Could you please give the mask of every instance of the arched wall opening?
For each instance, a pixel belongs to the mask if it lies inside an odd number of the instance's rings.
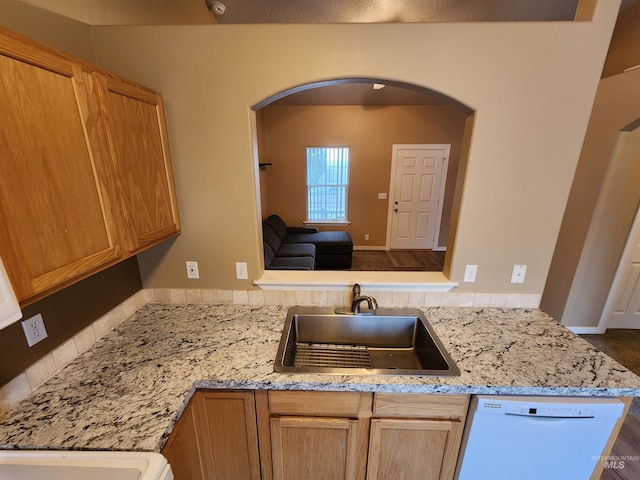
[[[305,147],[318,146],[346,146],[350,147],[348,222],[341,225],[316,225],[321,230],[345,230],[351,234],[358,260],[351,270],[446,271],[453,247],[460,197],[466,169],[466,154],[473,124],[473,109],[444,94],[418,85],[381,78],[343,78],[306,83],[281,91],[255,105],[252,109],[255,113],[254,143],[257,154],[256,165],[258,211],[262,220],[273,213],[282,217],[288,225],[299,226],[306,222]],[[440,218],[433,243],[425,249],[418,248],[406,263],[391,260],[383,254],[389,251],[390,214],[393,171],[393,145],[450,145],[446,172],[442,177],[442,194],[439,199]]]

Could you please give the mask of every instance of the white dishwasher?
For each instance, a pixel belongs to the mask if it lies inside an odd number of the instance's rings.
[[[624,405],[620,400],[612,398],[488,396],[479,395],[472,397],[456,474],[457,480],[556,480],[588,480],[593,472],[614,427],[624,410]]]

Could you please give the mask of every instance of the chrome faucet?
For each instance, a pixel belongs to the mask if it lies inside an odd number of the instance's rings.
[[[361,286],[356,283],[353,287],[352,294],[351,313],[356,314],[360,314],[360,305],[363,301],[367,302],[368,309],[375,312],[378,307],[377,302],[374,297],[363,295],[361,295]]]

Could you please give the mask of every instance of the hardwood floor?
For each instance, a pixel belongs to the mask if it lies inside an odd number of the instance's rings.
[[[608,466],[601,475],[601,480],[635,480],[640,479],[640,416],[636,405],[632,405],[631,409],[636,411],[634,415],[630,414],[626,417],[618,438],[612,449]],[[598,349],[610,356],[636,374],[640,375],[640,354],[637,347],[640,340],[640,330],[610,329],[605,334],[597,335],[581,335],[581,337],[593,344]]]
[[[422,270],[427,271],[442,271],[446,252],[442,251],[424,250],[392,250],[387,252],[393,264],[399,267],[418,267]]]
[[[635,480],[640,479],[640,415],[627,415],[619,436],[612,450],[610,457],[610,462],[601,477],[601,480]]]
[[[378,250],[354,250],[353,255],[352,270],[367,271],[442,271],[446,252],[442,251],[424,250],[394,250],[390,251]]]

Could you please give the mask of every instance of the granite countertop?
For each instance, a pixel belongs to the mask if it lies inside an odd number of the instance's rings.
[[[424,312],[461,372],[459,377],[351,376],[274,373],[273,363],[287,311],[285,306],[148,304],[51,379],[0,420],[0,446],[7,448],[39,448],[107,450],[159,451],[195,388],[317,390],[387,392],[599,396],[640,396],[640,378],[538,310],[486,308],[425,308]]]

